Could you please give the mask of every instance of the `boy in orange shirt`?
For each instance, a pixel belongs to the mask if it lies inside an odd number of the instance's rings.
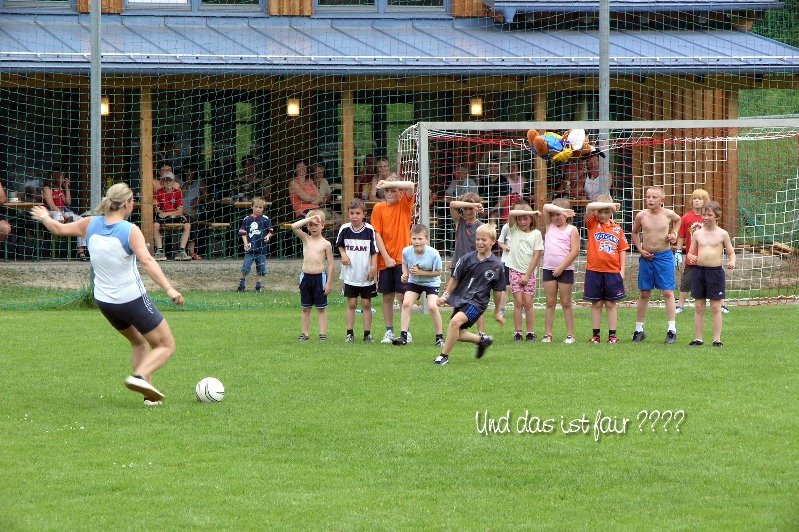
[[[624,270],[626,262],[626,252],[629,248],[622,228],[612,220],[613,213],[620,209],[620,204],[613,202],[610,196],[600,195],[595,202],[590,203],[586,206],[587,260],[583,299],[592,303],[592,323],[593,333],[590,343],[601,343],[600,331],[602,316],[602,309],[606,308],[609,331],[608,343],[614,344],[619,342],[616,334],[618,318],[617,301],[626,298],[624,283]]]
[[[381,343],[391,343],[395,337],[393,324],[394,314],[393,301],[397,294],[404,294],[402,278],[402,253],[405,247],[410,245],[410,229],[414,203],[415,182],[409,181],[400,181],[394,173],[387,178],[377,183],[376,188],[385,192],[385,201],[375,205],[371,217],[371,223],[376,233],[376,241],[378,249],[378,292],[383,295],[382,305],[386,331]],[[407,342],[412,340],[409,332]]]

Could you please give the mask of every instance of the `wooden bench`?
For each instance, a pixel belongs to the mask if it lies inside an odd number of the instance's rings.
[[[219,258],[224,258],[226,255],[227,240],[226,236],[230,229],[231,224],[226,222],[201,222],[200,226],[205,228],[207,233],[208,243],[207,253],[210,257]]]

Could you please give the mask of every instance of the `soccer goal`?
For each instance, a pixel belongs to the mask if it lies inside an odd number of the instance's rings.
[[[721,224],[732,236],[738,258],[736,270],[728,273],[728,300],[751,303],[796,300],[799,283],[799,204],[796,197],[799,184],[799,117],[771,118],[703,121],[686,120],[655,122],[573,122],[443,123],[421,122],[403,132],[399,144],[399,170],[404,178],[418,181],[417,220],[430,226],[432,245],[441,251],[446,265],[454,247],[454,230],[448,204],[453,195],[466,189],[465,177],[477,188],[486,208],[482,220],[497,224],[498,234],[506,220],[509,198],[497,195],[508,190],[496,184],[507,180],[511,187],[511,196],[524,198],[536,211],[555,197],[567,197],[576,213],[574,223],[584,236],[584,215],[589,193],[608,193],[623,207],[614,219],[621,224],[632,248],[631,231],[634,214],[645,207],[643,200],[647,187],[662,186],[665,192],[665,207],[682,215],[691,209],[691,193],[700,187],[722,206]],[[526,132],[531,129],[561,133],[574,129],[584,129],[597,154],[587,159],[573,157],[564,163],[552,164],[531,151]],[[628,295],[637,294],[638,255],[631,249],[625,272]],[[586,257],[582,251],[577,261],[575,297],[580,298]],[[454,179],[464,187],[450,187]]]

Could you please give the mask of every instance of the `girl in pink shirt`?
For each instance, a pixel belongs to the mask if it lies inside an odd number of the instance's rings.
[[[546,228],[542,278],[546,296],[545,325],[545,335],[541,343],[552,343],[555,312],[559,295],[566,325],[567,336],[563,343],[575,343],[574,330],[574,315],[572,297],[574,278],[574,263],[580,251],[580,239],[579,232],[570,222],[574,215],[574,211],[570,209],[569,199],[559,198],[543,206],[543,217]]]

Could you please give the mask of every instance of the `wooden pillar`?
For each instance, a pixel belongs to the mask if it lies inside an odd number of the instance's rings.
[[[739,224],[738,208],[739,202],[739,166],[737,144],[730,142],[728,146],[726,164],[724,169],[723,196],[720,200],[722,207],[722,225],[733,238],[738,236]],[[727,90],[722,93],[723,99],[726,104],[726,119],[737,119],[739,114],[738,101],[738,92],[734,90]],[[739,130],[735,128],[729,131],[729,137],[737,136]]]
[[[354,131],[354,98],[353,91],[344,91],[341,96],[342,114],[342,128],[343,182],[342,196],[343,200],[342,211],[343,215],[346,215],[346,210],[343,206],[348,204],[355,196],[355,154]]]
[[[539,157],[534,157],[534,187],[535,203],[534,210],[541,211],[547,200],[547,171],[546,162]],[[534,93],[534,117],[536,122],[541,122],[546,121],[546,114],[548,91],[542,90]]]
[[[152,97],[149,86],[143,85],[140,90],[140,177],[141,187],[140,224],[146,242],[151,244],[153,237],[153,148]]]

